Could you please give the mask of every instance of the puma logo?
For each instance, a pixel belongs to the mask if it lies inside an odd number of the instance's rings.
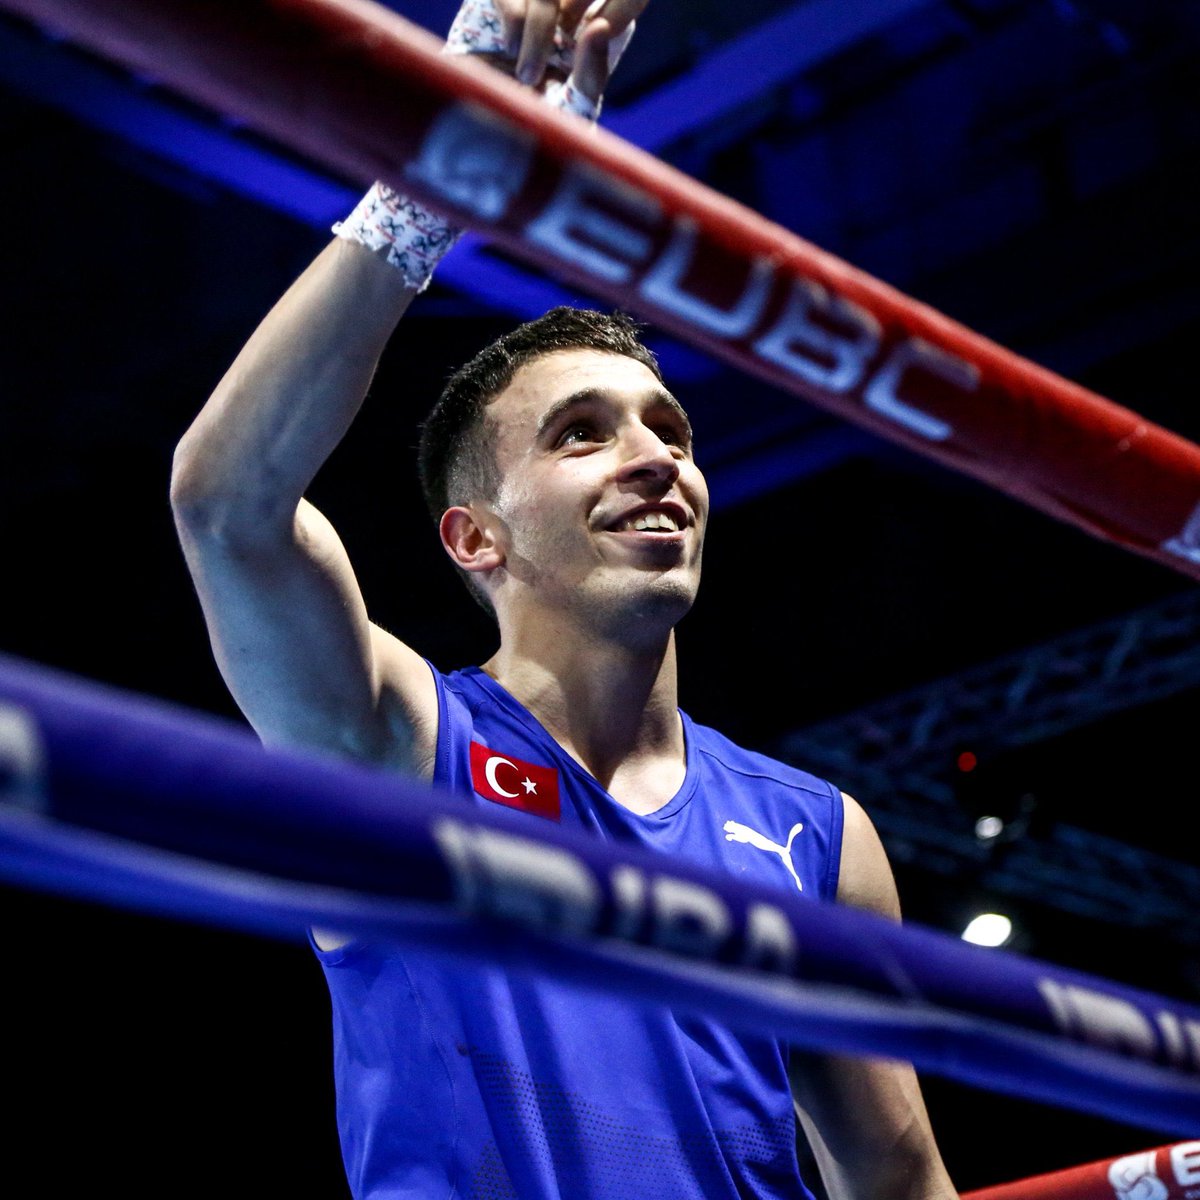
[[[790,831],[786,844],[780,845],[745,825],[729,819],[723,826],[727,841],[731,841],[748,844],[762,850],[778,855],[794,880],[798,889],[803,892],[803,885],[795,870],[791,856],[791,848],[796,837],[804,828],[802,823],[795,824]]]

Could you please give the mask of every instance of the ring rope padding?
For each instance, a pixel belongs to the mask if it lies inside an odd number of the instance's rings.
[[[1200,577],[1200,447],[986,339],[602,130],[588,130],[482,64],[440,55],[438,38],[366,0],[2,0],[0,6],[39,23],[250,127],[361,186],[381,179],[568,282],[826,410],[1066,521],[1193,577]]]
[[[634,998],[662,1003],[804,1046],[910,1060],[920,1070],[1185,1136],[1200,1136],[1200,1007],[1009,953],[969,945],[951,935],[801,896],[513,812],[498,805],[476,806],[394,773],[308,753],[267,749],[241,727],[0,656],[0,876],[15,884],[285,938],[300,938],[309,924],[395,939],[432,954],[493,958]]]
[[[963,1193],[962,1200],[1195,1200],[1200,1193],[1200,1140],[1160,1146]]]

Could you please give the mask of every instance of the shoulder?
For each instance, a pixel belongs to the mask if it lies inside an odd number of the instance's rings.
[[[872,821],[864,809],[853,797],[843,793],[844,823],[837,900],[841,903],[897,919],[901,916],[898,894],[887,854]]]
[[[747,749],[705,726],[689,727],[690,750],[694,763],[698,812],[714,818],[726,841],[744,841],[782,856],[792,872],[805,880],[803,887],[821,899],[833,900],[837,892],[842,855],[843,799],[839,789],[822,778],[763,753]]]
[[[685,717],[685,724],[699,761],[713,769],[735,774],[751,780],[755,779],[819,796],[840,799],[840,793],[831,783],[810,773],[762,753],[742,747],[720,732],[707,726],[701,725]]]

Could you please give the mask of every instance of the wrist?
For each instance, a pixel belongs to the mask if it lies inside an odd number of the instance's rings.
[[[553,81],[546,86],[544,93],[545,100],[557,109],[580,117],[594,124],[598,119],[602,105],[602,97],[594,100],[587,96],[577,84],[573,75],[562,81]]]
[[[437,265],[464,232],[414,200],[377,181],[348,216],[333,226],[334,235],[363,245],[401,272],[406,285],[419,293],[427,288]],[[464,0],[447,38],[445,53],[497,56],[515,61],[515,51],[507,42],[503,22],[493,0]],[[576,74],[576,38],[559,28],[548,64],[566,77],[546,84],[543,98],[554,107],[594,123],[600,114],[602,95],[593,99],[579,84]],[[608,69],[604,76],[611,72],[633,33],[633,23],[607,47]],[[597,11],[599,5],[593,3],[587,15]]]
[[[427,287],[438,264],[459,238],[463,232],[416,201],[377,181],[347,217],[333,226],[333,233],[338,237],[361,244],[386,261],[401,273],[406,285],[421,293]]]

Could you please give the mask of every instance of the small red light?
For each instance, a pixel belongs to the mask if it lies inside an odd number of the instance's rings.
[[[972,751],[962,751],[957,758],[957,765],[959,770],[966,773],[973,771],[977,765],[977,757]]]

